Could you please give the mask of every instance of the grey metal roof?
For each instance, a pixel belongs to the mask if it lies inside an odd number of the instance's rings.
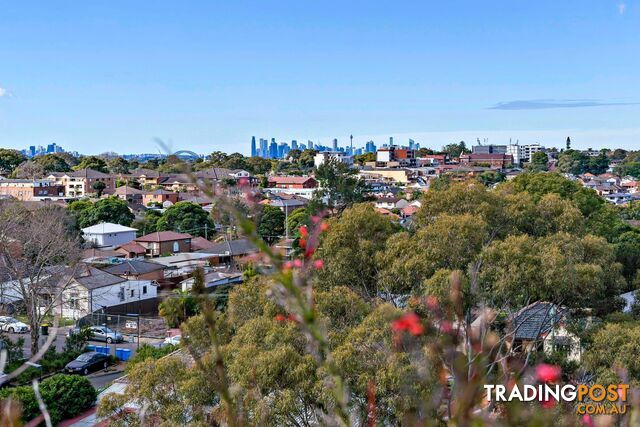
[[[226,242],[217,243],[213,247],[195,251],[199,253],[204,253],[222,256],[251,254],[258,251],[257,247],[247,239],[239,239]]]
[[[120,277],[87,265],[82,265],[75,273],[74,277],[75,281],[90,290],[112,285],[115,284],[124,282],[126,280]]]
[[[115,275],[128,275],[126,274],[135,275],[145,274],[147,273],[163,269],[164,267],[156,263],[149,262],[140,260],[128,260],[121,263],[112,265],[105,268],[102,270]]]

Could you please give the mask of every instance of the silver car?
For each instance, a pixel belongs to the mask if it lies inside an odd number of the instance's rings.
[[[125,341],[122,335],[112,330],[105,326],[90,326],[89,329],[91,333],[90,339],[98,341],[104,341],[108,343],[119,342]]]

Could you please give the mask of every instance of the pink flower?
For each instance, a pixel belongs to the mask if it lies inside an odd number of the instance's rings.
[[[407,331],[411,334],[415,336],[421,335],[424,331],[424,328],[417,314],[413,313],[408,313],[393,322],[392,323],[392,329],[396,332]]]
[[[242,186],[244,186],[248,184],[248,179],[246,178],[242,178],[239,180],[239,184]]]
[[[312,216],[311,219],[313,223],[317,223],[322,219],[318,216]]]
[[[426,299],[426,304],[429,309],[433,311],[437,310],[439,308],[439,304],[437,299],[435,296],[429,295]]]
[[[585,426],[590,427],[594,427],[595,425],[592,418],[591,418],[589,414],[584,414],[582,418],[582,421]]]
[[[550,382],[554,382],[559,380],[561,375],[561,368],[558,366],[546,364],[543,363],[536,366],[536,376],[539,381],[545,383]]]
[[[297,259],[293,261],[293,266],[296,268],[301,268],[303,265],[302,261],[299,259]]]
[[[452,324],[448,321],[444,320],[446,321],[442,321],[440,325],[440,331],[446,334],[450,334],[453,330]]]
[[[314,268],[319,269],[317,270],[324,268],[324,261],[320,259],[314,261]]]
[[[290,261],[288,261],[283,264],[283,269],[286,270],[291,270],[289,269],[293,268],[293,263]]]

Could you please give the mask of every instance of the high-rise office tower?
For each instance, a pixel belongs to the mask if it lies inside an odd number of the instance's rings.
[[[29,149],[30,154],[32,157],[35,156],[36,152],[36,146],[30,146]]]
[[[47,149],[47,153],[55,153],[56,149],[56,144],[54,143],[50,144],[48,144]]]
[[[412,139],[409,139],[409,147],[410,149],[414,149],[415,143],[416,142]]]
[[[275,138],[272,138],[271,142],[269,146],[269,158],[274,158],[274,159],[278,157],[278,145],[275,141]]]
[[[334,151],[338,151],[338,142],[337,138],[334,138],[333,141],[332,146],[332,150]]]
[[[261,138],[260,139],[260,143],[259,156],[264,158],[268,158],[268,143],[267,139]]]
[[[299,147],[301,148],[298,148],[302,151],[306,150],[307,148],[307,146],[303,143],[301,143]]]
[[[256,144],[256,140],[255,136],[252,136],[251,143],[251,157],[256,157],[257,155]]]
[[[297,149],[298,149],[298,145],[297,140],[292,140],[291,143],[291,148],[292,150]]]
[[[389,146],[393,146],[394,145],[394,141],[393,137],[389,137]]]

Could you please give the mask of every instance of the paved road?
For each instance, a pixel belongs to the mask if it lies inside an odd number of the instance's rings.
[[[97,373],[94,373],[87,376],[87,377],[95,389],[99,390],[108,386],[111,382],[124,375],[124,371],[117,371],[105,374],[102,370]]]

